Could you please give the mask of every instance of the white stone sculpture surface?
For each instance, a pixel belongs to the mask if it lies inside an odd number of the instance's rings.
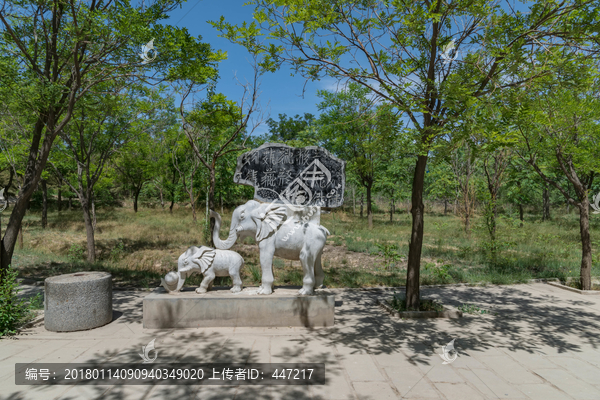
[[[259,247],[262,276],[262,283],[257,294],[271,294],[274,280],[272,266],[273,257],[277,256],[289,260],[299,260],[302,265],[304,274],[302,287],[298,293],[302,295],[309,295],[314,293],[314,288],[323,286],[324,274],[321,263],[321,256],[329,231],[319,224],[320,207],[306,207],[303,213],[298,213],[298,207],[290,208],[282,205],[264,204],[254,200],[250,200],[234,210],[228,238],[224,242],[219,237],[219,231],[221,224],[221,218],[219,214],[211,210],[211,217],[215,218],[215,225],[213,233],[213,242],[218,249],[228,249],[232,247],[238,238],[254,235]]]
[[[204,276],[200,286],[196,289],[196,293],[206,293],[216,276],[231,276],[233,284],[231,292],[236,293],[242,291],[242,281],[240,275],[240,271],[244,263],[243,258],[236,252],[228,250],[219,250],[204,246],[200,247],[192,246],[178,258],[178,272],[169,272],[161,282],[163,287],[169,292],[179,292],[183,286],[185,279],[196,272],[201,272]]]

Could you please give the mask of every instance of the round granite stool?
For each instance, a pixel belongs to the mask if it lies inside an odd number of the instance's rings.
[[[44,318],[45,328],[50,331],[63,332],[85,330],[102,326],[112,321],[112,275],[105,272],[79,272],[47,278],[45,282],[45,306]]]

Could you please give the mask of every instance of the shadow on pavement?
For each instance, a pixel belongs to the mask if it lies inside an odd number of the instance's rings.
[[[457,352],[484,351],[493,347],[501,347],[509,351],[523,350],[532,353],[551,348],[557,353],[581,352],[590,347],[597,348],[600,344],[598,313],[600,309],[600,302],[563,294],[539,293],[527,285],[516,286],[472,287],[457,286],[422,288],[422,298],[435,298],[446,305],[457,307],[465,303],[476,304],[492,313],[452,319],[401,320],[391,317],[375,304],[377,298],[388,297],[400,289],[344,290],[336,293],[335,325],[329,328],[299,329],[282,332],[269,331],[249,334],[270,341],[270,356],[280,362],[321,362],[326,364],[328,382],[343,375],[345,359],[355,354],[392,354],[405,355],[412,364],[430,365],[438,346],[456,338]],[[228,333],[222,329],[218,331],[204,330],[182,330],[175,333],[171,330],[144,330],[135,336],[141,345],[125,352],[97,352],[89,362],[102,366],[106,362],[139,362],[138,351],[153,336],[157,343],[171,341],[167,349],[161,350],[161,362],[259,362],[262,349],[251,346],[243,333]],[[119,399],[131,398],[142,399],[180,399],[197,398],[212,400],[229,398],[242,399],[326,399],[307,392],[306,387],[260,386],[244,386],[229,388],[218,386],[122,386],[90,386],[85,387],[86,398]],[[138,292],[115,292],[113,303],[116,317],[111,324],[142,324],[142,295]],[[28,393],[37,392],[38,397],[48,391],[48,399],[56,396],[52,386],[24,387],[23,391],[9,396],[0,396],[1,400],[18,400],[30,398]],[[82,398],[72,388],[60,398],[71,399]],[[284,346],[274,347],[273,340],[283,341]]]

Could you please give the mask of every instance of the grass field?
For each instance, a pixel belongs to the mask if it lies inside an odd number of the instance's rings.
[[[189,209],[180,208],[169,214],[168,210],[143,208],[136,214],[129,208],[99,209],[96,239],[98,261],[93,266],[85,263],[85,232],[81,212],[77,210],[48,213],[48,229],[42,230],[39,213],[29,212],[24,221],[24,248],[15,250],[13,266],[19,268],[21,277],[41,279],[58,274],[86,270],[105,270],[113,273],[115,286],[154,287],[159,285],[160,277],[172,270],[176,270],[178,257],[191,245],[202,245],[203,214],[199,214],[198,224],[193,223]],[[499,218],[498,239],[501,249],[495,264],[489,260],[489,243],[482,219],[475,219],[470,237],[463,231],[460,217],[431,212],[426,215],[421,274],[421,284],[469,283],[476,284],[505,284],[523,282],[533,278],[558,278],[562,280],[579,275],[580,252],[578,214],[555,215],[552,221],[541,222],[539,217],[527,214],[524,226],[519,228],[519,220],[504,216]],[[393,222],[389,222],[389,214],[375,214],[373,231],[367,228],[367,220],[342,211],[321,215],[321,222],[332,233],[323,254],[323,265],[326,273],[325,284],[329,287],[401,286],[405,283],[408,246],[411,219],[407,213],[395,214]],[[259,285],[261,275],[257,247],[250,238],[233,246],[247,261],[242,276],[245,286]],[[302,271],[299,261],[274,259],[275,285],[302,285]],[[600,218],[591,218],[591,230],[594,250],[600,247]],[[592,276],[600,276],[600,259],[594,251]],[[222,238],[226,238],[231,215],[226,211],[223,217]],[[197,275],[186,281],[186,285],[198,285],[202,277]],[[216,285],[228,285],[230,278],[218,278]]]

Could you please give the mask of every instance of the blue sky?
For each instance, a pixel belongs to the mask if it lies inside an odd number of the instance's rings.
[[[242,6],[246,1],[236,0],[223,0],[219,1],[203,0],[189,0],[181,8],[170,13],[171,18],[164,23],[187,28],[190,34],[194,36],[202,35],[202,41],[209,44],[215,49],[220,49],[227,52],[227,60],[222,61],[219,68],[220,78],[217,89],[233,100],[238,101],[242,95],[243,91],[237,84],[235,79],[236,75],[240,81],[250,80],[254,74],[250,64],[251,58],[244,47],[231,43],[225,39],[218,37],[219,32],[206,21],[217,20],[223,15],[228,22],[239,23],[252,21],[252,6]],[[324,89],[335,90],[336,81],[330,78],[315,82],[307,82],[303,98],[302,93],[306,80],[300,76],[290,76],[292,70],[287,66],[283,66],[280,70],[274,73],[267,73],[262,76],[260,101],[263,109],[272,118],[278,121],[278,114],[286,114],[290,116],[307,112],[317,115],[317,104],[319,100],[316,96],[317,90]],[[262,134],[268,130],[268,126],[264,124],[256,129],[255,134]],[[155,43],[155,47],[160,54],[160,43]]]

